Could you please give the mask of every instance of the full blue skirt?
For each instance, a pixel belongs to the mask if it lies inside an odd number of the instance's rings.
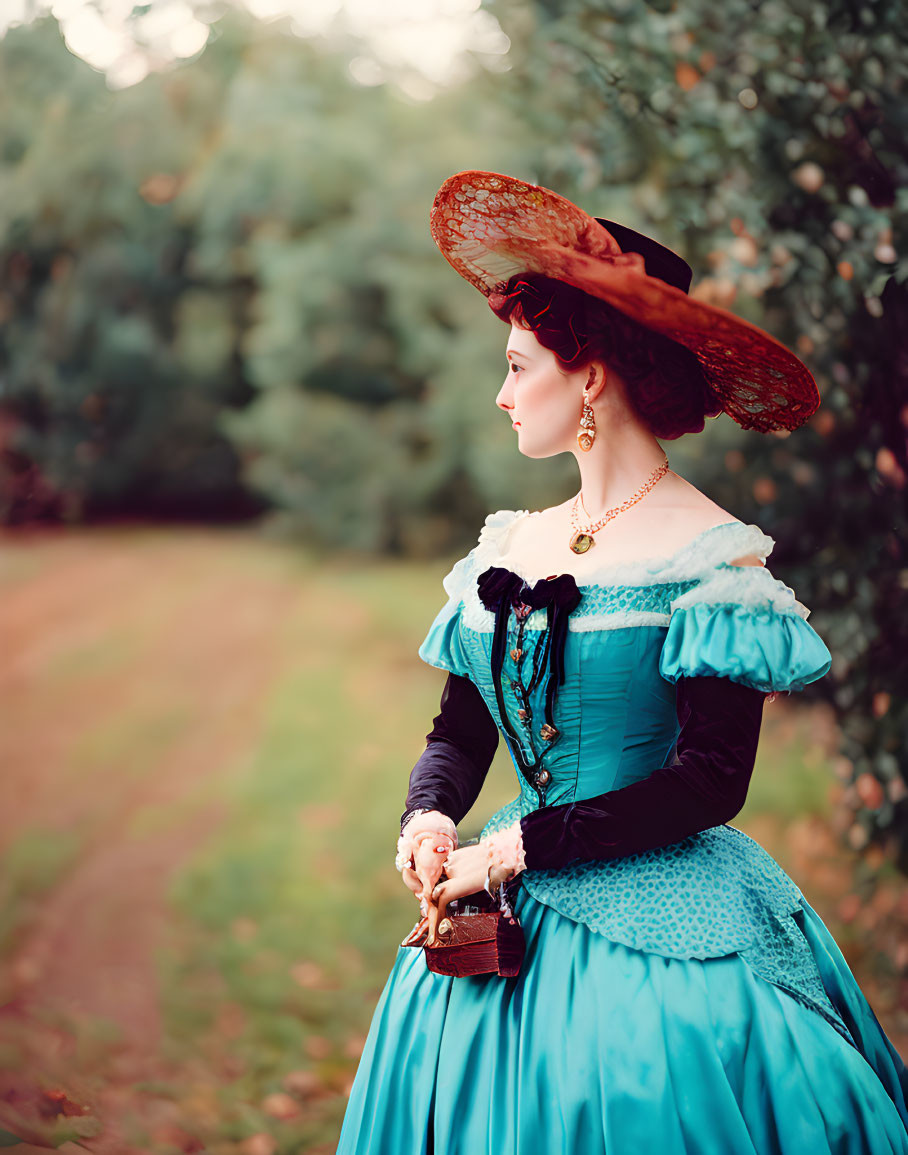
[[[852,1034],[856,1048],[821,1015],[755,974],[737,954],[701,961],[668,958],[623,946],[541,904],[520,887],[514,906],[525,932],[526,954],[520,975],[510,980],[493,975],[453,978],[429,972],[422,949],[401,947],[378,1002],[349,1099],[336,1155],[636,1155],[653,1152],[662,1155],[908,1155],[908,1071],[880,1025],[829,931],[807,901],[795,915],[813,953],[828,995]]]

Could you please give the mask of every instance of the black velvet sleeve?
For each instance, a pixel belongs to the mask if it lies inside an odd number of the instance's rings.
[[[427,746],[411,772],[404,813],[401,817],[401,831],[414,810],[422,808],[437,810],[447,815],[457,824],[465,817],[477,799],[498,746],[499,734],[498,728],[476,686],[468,678],[449,673],[441,698],[441,708],[427,737]]]
[[[732,820],[744,803],[755,762],[765,693],[721,677],[698,677],[677,679],[677,715],[681,727],[672,764],[658,769],[642,781],[581,801],[543,808],[521,818],[526,869],[559,868],[572,861],[615,858],[672,844],[688,836]]]

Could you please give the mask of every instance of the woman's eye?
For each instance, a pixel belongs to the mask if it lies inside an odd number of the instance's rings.
[[[510,369],[514,372],[516,372],[522,368],[523,367],[513,363],[510,364]]]

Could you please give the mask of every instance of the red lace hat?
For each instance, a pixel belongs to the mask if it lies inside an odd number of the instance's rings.
[[[665,246],[623,225],[590,216],[567,199],[549,190],[506,175],[467,170],[448,178],[435,196],[430,218],[431,233],[442,254],[457,272],[487,296],[501,289],[513,274],[535,272],[560,280],[603,300],[635,320],[693,350],[723,408],[741,427],[762,432],[799,428],[817,409],[821,400],[813,376],[794,354],[763,330],[721,308],[689,297],[691,269],[683,259]]]

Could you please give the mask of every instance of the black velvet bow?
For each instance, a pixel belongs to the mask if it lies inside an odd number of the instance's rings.
[[[531,585],[515,573],[503,567],[491,567],[478,577],[478,595],[487,609],[494,612],[504,600],[509,605],[522,603],[537,609],[553,606],[569,614],[576,608],[582,598],[573,575],[565,573],[549,579],[542,579]]]
[[[477,586],[479,598],[487,609],[495,613],[496,620],[492,646],[491,663],[493,676],[499,681],[502,668],[507,637],[507,618],[511,607],[523,604],[535,609],[547,609],[547,619],[550,678],[546,698],[546,721],[553,726],[553,709],[555,688],[563,683],[565,675],[564,653],[568,630],[569,615],[579,604],[581,595],[573,575],[562,574],[548,580],[542,579],[531,585],[510,570],[500,567],[491,567],[479,576]]]

